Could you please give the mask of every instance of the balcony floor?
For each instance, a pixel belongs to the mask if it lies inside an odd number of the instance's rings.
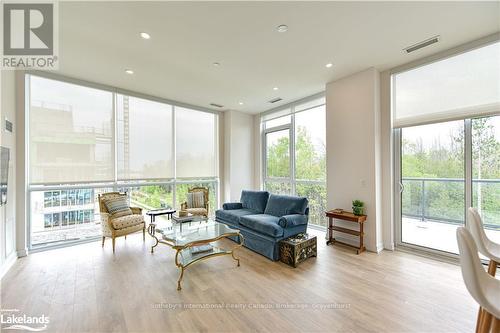
[[[422,221],[418,219],[403,217],[402,222],[402,240],[403,242],[440,250],[454,253],[458,253],[458,247],[456,239],[456,229],[460,226],[458,225],[443,222],[431,221]],[[487,236],[494,242],[500,243],[500,231],[486,230]]]

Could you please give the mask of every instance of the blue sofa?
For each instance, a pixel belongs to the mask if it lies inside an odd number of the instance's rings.
[[[306,232],[309,213],[308,202],[307,198],[303,197],[270,194],[266,191],[250,191],[244,190],[241,194],[240,202],[236,203],[227,203],[223,204],[223,209],[216,210],[216,221],[223,223],[235,229],[239,229],[245,240],[244,246],[273,260],[279,260],[279,241],[299,233]],[[237,241],[236,236],[232,240]]]

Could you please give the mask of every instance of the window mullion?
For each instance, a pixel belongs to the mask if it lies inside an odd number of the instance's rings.
[[[292,107],[291,122],[289,135],[290,135],[290,173],[291,193],[292,195],[296,195],[295,170],[296,163],[295,158],[295,124],[295,115],[294,113],[295,107]]]
[[[472,192],[473,188],[472,183],[472,125],[472,119],[465,119],[464,124],[465,138],[464,147],[464,155],[465,189],[465,223],[468,224],[468,208],[473,206],[472,197]]]

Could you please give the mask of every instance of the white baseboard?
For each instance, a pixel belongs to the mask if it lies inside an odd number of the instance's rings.
[[[28,255],[28,249],[26,248],[18,250],[17,251],[17,257],[24,257]]]
[[[392,251],[396,250],[395,249],[394,243],[390,242],[392,243],[385,243],[383,247],[384,247],[384,249]]]
[[[7,273],[14,264],[18,258],[16,253],[17,252],[13,251],[0,268],[0,279]]]

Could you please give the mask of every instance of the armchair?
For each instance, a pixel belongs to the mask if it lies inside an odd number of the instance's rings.
[[[110,214],[110,213],[106,204],[110,200],[116,199],[122,197],[126,199],[127,195],[126,193],[111,192],[98,195],[99,206],[100,210],[102,233],[102,248],[104,245],[106,236],[112,239],[113,254],[115,251],[115,238],[122,236],[126,236],[129,234],[142,230],[143,234],[143,241],[145,241],[145,223],[141,208],[137,207],[129,207],[132,213],[128,212],[126,215],[120,214]]]
[[[181,204],[181,210],[184,210],[194,215],[208,217],[209,207],[209,189],[205,187],[195,187],[188,190],[188,200]]]

